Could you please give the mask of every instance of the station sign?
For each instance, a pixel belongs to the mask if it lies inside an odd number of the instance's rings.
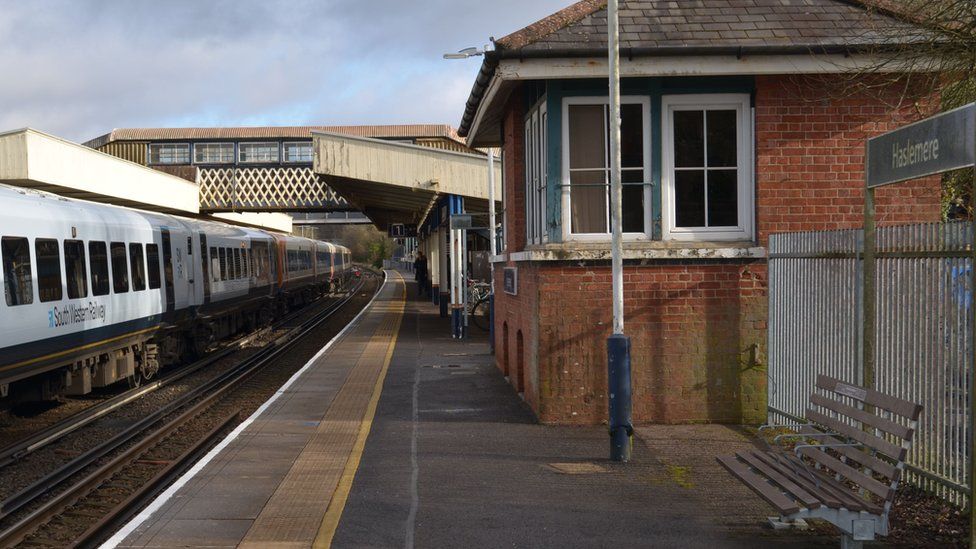
[[[518,289],[518,284],[517,267],[505,267],[503,273],[503,288],[505,293],[513,295],[517,295]]]
[[[389,238],[400,238],[417,237],[417,224],[391,224],[388,229]]]
[[[976,102],[912,124],[868,140],[866,166],[866,186],[871,188],[976,165]]]
[[[471,214],[454,214],[450,216],[450,228],[453,230],[467,230],[473,228],[473,223]]]

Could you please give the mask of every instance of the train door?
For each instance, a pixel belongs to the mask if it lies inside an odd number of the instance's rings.
[[[199,262],[202,267],[203,290],[204,298],[203,304],[209,304],[211,295],[211,281],[209,272],[210,268],[208,253],[207,237],[205,233],[201,232],[199,234],[200,248],[200,258]]]
[[[166,313],[171,314],[175,311],[175,295],[173,263],[173,257],[170,233],[169,229],[161,229],[164,270],[164,284],[166,296]]]
[[[187,281],[188,298],[191,304],[196,304],[200,302],[200,298],[197,294],[195,282],[196,278],[195,263],[193,260],[193,245],[192,236],[186,236],[186,252],[185,265]]]

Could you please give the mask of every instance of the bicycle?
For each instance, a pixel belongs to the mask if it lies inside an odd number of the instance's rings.
[[[490,301],[491,285],[485,282],[469,279],[467,288],[468,292],[468,297],[467,301],[468,309],[468,315],[476,326],[483,331],[489,331],[490,327]]]

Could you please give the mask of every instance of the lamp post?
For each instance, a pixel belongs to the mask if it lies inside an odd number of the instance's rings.
[[[608,392],[610,448],[610,460],[628,462],[632,452],[632,425],[631,404],[632,398],[631,379],[630,340],[624,333],[622,242],[621,160],[620,145],[621,135],[619,55],[619,31],[618,0],[608,0],[608,40],[610,107],[610,186],[612,235],[611,241],[612,293],[613,330],[607,341],[608,363]]]
[[[494,150],[489,148],[487,157],[488,173],[489,229],[489,247],[490,251],[489,264],[497,253],[496,244],[496,229],[495,183],[494,164]],[[444,53],[442,58],[450,60],[466,59],[477,56],[481,56],[491,49],[487,45],[482,49],[471,47],[465,48],[455,53]],[[494,301],[495,287],[493,270],[490,266],[489,323],[490,329],[489,333],[492,350],[494,349]]]

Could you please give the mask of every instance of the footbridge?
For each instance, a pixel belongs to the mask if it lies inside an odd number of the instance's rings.
[[[472,152],[449,125],[418,124],[414,125],[187,128],[136,128],[116,129],[84,144],[97,150],[193,181],[199,185],[200,210],[204,212],[285,212],[293,214],[317,214],[361,211],[345,195],[338,193],[313,170],[312,133],[318,131],[404,143],[436,150]],[[317,220],[334,223],[344,220],[343,216],[325,216]],[[363,222],[363,216],[345,217],[348,222]]]

